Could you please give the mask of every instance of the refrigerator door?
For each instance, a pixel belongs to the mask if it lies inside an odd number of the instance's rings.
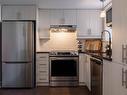
[[[33,71],[34,65],[33,65],[34,63],[34,25],[32,21],[27,22],[27,21],[22,22],[24,21],[17,22],[13,21],[7,22],[9,21],[5,21],[3,22],[2,23],[2,87],[32,87],[34,78],[34,69]]]
[[[3,63],[2,68],[2,73],[3,71],[2,78],[2,88],[20,88],[33,87],[32,69],[32,65],[29,63]]]

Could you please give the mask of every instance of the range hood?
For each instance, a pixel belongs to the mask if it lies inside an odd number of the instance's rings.
[[[50,25],[50,31],[53,32],[75,32],[77,27],[77,25]]]

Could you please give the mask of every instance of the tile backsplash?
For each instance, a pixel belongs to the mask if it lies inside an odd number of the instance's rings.
[[[78,43],[77,38],[76,32],[72,33],[60,32],[55,33],[51,32],[50,35],[50,40],[40,40],[40,49],[38,50],[42,51],[46,51],[59,50],[78,50],[78,49],[77,46],[78,48],[77,43]]]

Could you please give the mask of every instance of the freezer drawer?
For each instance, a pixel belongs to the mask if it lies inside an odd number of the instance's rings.
[[[32,73],[34,73],[32,70],[33,66],[32,68],[32,63],[3,63],[2,66],[2,88],[16,88],[33,87],[34,85],[34,77]]]

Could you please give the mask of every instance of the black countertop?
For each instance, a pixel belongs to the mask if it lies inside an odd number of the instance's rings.
[[[112,58],[107,57],[106,58],[105,53],[96,53],[84,52],[78,52],[80,53],[84,53],[96,58],[101,60],[105,59],[104,60],[112,61]]]

